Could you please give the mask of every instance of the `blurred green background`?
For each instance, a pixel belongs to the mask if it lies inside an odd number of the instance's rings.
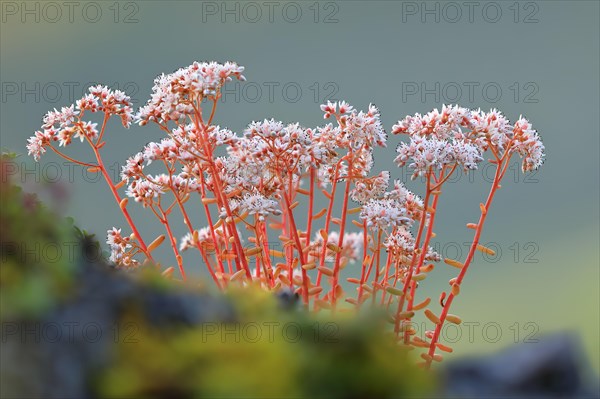
[[[541,134],[547,149],[547,162],[536,175],[522,176],[516,158],[491,211],[482,239],[499,252],[492,260],[478,254],[453,311],[472,324],[448,331],[447,338],[455,341],[457,355],[488,352],[555,330],[573,330],[580,334],[596,369],[600,366],[599,210],[599,3],[594,1],[462,2],[323,1],[265,2],[121,1],[74,2],[71,9],[60,2],[3,2],[0,32],[0,80],[2,84],[0,126],[1,146],[23,153],[27,138],[39,127],[46,110],[73,103],[90,83],[99,82],[127,91],[139,106],[148,99],[154,76],[200,60],[233,60],[246,67],[247,83],[230,85],[215,121],[239,132],[253,119],[272,118],[314,126],[323,123],[319,104],[328,99],[344,99],[360,109],[373,102],[380,108],[386,130],[406,115],[453,103],[475,108],[499,108],[513,121],[523,113]],[[78,224],[103,236],[107,229],[125,224],[105,185],[47,153],[38,166],[25,156],[18,159],[29,171],[21,176],[22,180],[61,180],[72,193],[62,210],[76,219]],[[478,217],[478,207],[488,190],[484,169],[448,185],[440,202],[436,244],[443,256],[464,258],[471,233],[464,226]],[[128,156],[162,135],[154,128],[123,130],[116,121],[112,123],[104,153],[115,174]],[[390,137],[388,148],[377,152],[375,170],[390,169],[393,177],[407,181],[411,172],[398,170],[392,162],[399,137]],[[436,296],[455,272],[441,265],[421,295]],[[160,231],[142,208],[130,207],[143,232]],[[90,159],[91,154],[76,142],[69,153],[81,159]],[[192,257],[186,259],[189,269],[202,269]],[[407,185],[421,195],[423,188],[418,181]],[[183,225],[176,230],[183,236]]]

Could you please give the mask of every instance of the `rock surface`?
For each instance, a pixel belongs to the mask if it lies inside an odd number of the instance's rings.
[[[482,357],[470,358],[449,362],[445,369],[444,392],[447,397],[484,398],[599,398],[598,377],[592,375],[590,367],[584,359],[580,345],[576,337],[568,333],[559,333],[541,338],[535,343],[524,343],[513,346],[500,353]]]
[[[75,276],[74,284],[76,291],[65,301],[39,319],[3,320],[0,359],[2,366],[1,398],[43,397],[48,398],[89,398],[95,396],[88,380],[98,370],[110,365],[112,344],[128,339],[130,326],[118,324],[124,312],[133,307],[142,310],[144,319],[150,324],[158,328],[170,328],[177,325],[194,326],[207,321],[225,321],[233,318],[232,308],[226,301],[206,294],[199,294],[183,291],[161,290],[133,279],[100,262],[90,263],[82,261]],[[88,254],[84,259],[101,259],[95,254]]]

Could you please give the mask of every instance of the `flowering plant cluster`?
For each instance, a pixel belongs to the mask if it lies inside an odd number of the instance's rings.
[[[222,86],[233,79],[243,80],[243,67],[233,63],[197,63],[156,78],[150,100],[134,114],[129,98],[122,92],[102,86],[91,87],[88,94],[73,105],[47,113],[42,129],[29,139],[27,150],[37,160],[48,149],[68,160],[103,175],[129,227],[130,233],[116,227],[109,231],[107,242],[111,249],[111,261],[122,268],[133,268],[149,263],[157,265],[151,253],[168,238],[182,280],[187,279],[182,253],[195,250],[218,289],[255,284],[272,291],[291,290],[299,295],[306,308],[335,310],[377,305],[387,310],[400,344],[427,349],[422,355],[424,367],[442,359],[440,352],[452,352],[451,348],[439,342],[443,323],[461,323],[460,317],[449,313],[452,302],[458,295],[475,251],[494,252],[478,243],[491,204],[513,154],[521,156],[523,173],[538,168],[544,160],[544,146],[528,121],[521,117],[514,125],[497,110],[486,112],[453,106],[404,118],[391,128],[393,134],[406,135],[408,140],[399,145],[395,162],[400,167],[407,167],[426,181],[424,198],[408,190],[400,181],[391,181],[390,172],[372,173],[374,147],[386,147],[387,137],[377,108],[371,104],[366,111],[358,111],[344,101],[321,105],[324,117],[332,122],[313,129],[272,120],[251,122],[241,135],[213,123]],[[457,169],[472,171],[486,159],[496,167],[488,197],[480,206],[479,221],[466,225],[475,231],[466,260],[443,259],[445,263],[458,269],[458,275],[449,281],[449,290],[440,295],[441,312],[434,312],[431,298],[417,298],[417,288],[441,259],[430,245],[443,186]],[[166,134],[164,140],[150,143],[127,160],[117,184],[110,178],[101,156],[106,125],[111,116],[118,116],[126,129],[133,123],[156,126]],[[128,212],[129,198],[139,203],[160,221],[166,231],[147,245]],[[70,157],[59,149],[71,144],[74,137],[90,145],[96,160],[87,163]],[[416,336],[410,321],[419,310],[434,324],[422,339]],[[174,237],[170,215],[179,212],[188,231],[184,237]],[[339,281],[343,277],[357,289],[346,293]],[[101,125],[88,121],[89,114],[103,114]],[[174,276],[175,266],[164,269],[164,276]],[[203,213],[207,226],[198,226],[199,213]]]

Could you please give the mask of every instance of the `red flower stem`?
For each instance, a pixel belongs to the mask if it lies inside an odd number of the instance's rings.
[[[139,247],[146,256],[149,261],[154,262],[154,260],[141,236],[129,214],[125,206],[121,206],[122,200],[115,185],[109,175],[105,167],[100,154],[98,150],[98,146],[93,143],[90,138],[81,131],[81,133],[89,144],[92,149],[99,165],[92,166],[99,169],[102,174],[123,214],[139,244]],[[56,150],[51,145],[50,147],[57,153],[67,159],[79,164],[83,164],[82,162],[76,161]],[[106,113],[100,134],[101,137],[104,133],[108,116]]]
[[[182,258],[178,250],[176,242],[173,236],[173,234],[169,224],[167,216],[165,212],[159,204],[158,208],[161,214],[160,222],[164,225],[174,254],[176,258],[177,265],[184,281],[186,280],[186,276],[183,265]],[[215,281],[218,287],[218,282],[217,282],[215,278]]]
[[[509,149],[507,148],[506,152],[498,164],[496,169],[495,176],[484,207],[485,211],[482,209],[473,240],[471,244],[469,252],[462,268],[455,282],[459,288],[477,249],[482,230],[496,191],[499,187],[500,182],[503,175],[502,171],[504,162],[509,154]],[[439,339],[442,328],[447,316],[455,295],[450,291],[445,302],[442,312],[439,317],[440,322],[436,325],[434,334],[431,340],[428,352],[429,360],[426,360],[426,368],[430,368],[433,357],[435,353],[436,345]]]
[[[308,292],[308,283],[307,272],[302,266],[306,264],[304,256],[303,248],[299,237],[292,211],[290,207],[290,202],[285,192],[283,192],[282,195],[284,199],[289,219],[290,225],[289,223],[290,230],[293,234],[294,239],[297,249],[301,268],[302,276],[302,294],[303,300],[305,305],[308,306],[309,301]],[[293,280],[293,275],[289,275],[290,280]]]
[[[312,223],[313,219],[314,199],[314,191],[315,169],[311,166],[310,173],[310,181],[309,196],[309,200],[307,216],[306,239],[306,246],[310,245],[311,235]]]
[[[443,167],[439,179],[436,179],[436,185],[430,189],[433,191],[440,190],[442,185],[450,178],[457,166],[456,162],[452,167],[448,174],[444,176],[444,173],[446,166]]]
[[[138,230],[137,229],[126,208],[126,206],[121,206],[122,200],[115,186],[105,167],[100,154],[96,146],[88,139],[89,142],[93,150],[98,163],[98,167],[110,189],[125,218],[138,242],[141,249],[146,256],[149,261],[154,262],[154,260]]]
[[[362,284],[365,284],[368,280],[370,276],[375,260],[375,256],[374,255],[376,253],[373,253],[373,256],[370,259],[369,265],[366,273],[365,278]]]
[[[107,113],[105,113],[104,116],[101,128],[101,130],[94,146],[96,146],[100,144],[105,131],[106,125],[110,115]]]
[[[215,97],[213,100],[211,112],[208,120],[206,124],[206,125],[210,126],[212,123],[216,111],[218,98]],[[219,96],[220,98],[220,95]]]
[[[223,191],[218,171],[215,164],[212,148],[208,145],[209,141],[207,127],[203,122],[200,108],[194,106],[195,112],[195,117],[193,120],[196,127],[203,135],[202,139],[202,143],[205,153],[208,158],[208,164],[213,177],[214,191],[219,205],[225,208],[227,217],[224,223],[229,230],[234,239],[234,249],[237,255],[235,259],[236,265],[239,271],[240,265],[240,261],[242,267],[245,271],[247,278],[252,281],[252,277],[242,245],[237,230],[228,200]],[[215,111],[216,102],[215,101],[211,115],[211,122]]]
[[[55,149],[50,143],[49,148],[57,154],[68,161],[82,166],[93,168],[98,168],[99,166],[95,164],[87,163],[80,161],[74,159],[66,155],[60,151],[56,149]]]
[[[361,267],[361,273],[360,284],[358,288],[358,292],[357,303],[356,307],[359,308],[362,301],[363,291],[364,293],[363,285],[366,280],[366,265],[368,245],[368,232],[366,222],[367,221],[363,221],[363,259]]]
[[[169,172],[169,176],[170,188],[174,196],[180,210],[184,219],[184,223],[188,228],[189,232],[193,235],[194,233],[194,229],[179,195],[176,190],[172,183],[172,171],[165,160],[163,161]],[[202,249],[200,243],[196,242],[195,246],[198,250],[203,258],[206,265],[207,269],[217,284],[217,288],[222,288],[221,287],[207,258],[206,255]],[[221,266],[222,269],[222,263]]]
[[[219,289],[223,289],[223,287],[219,284],[218,280],[212,271],[212,269],[210,261],[205,251],[203,250],[199,247],[201,255],[204,261],[207,265],[209,272],[211,272],[211,275],[215,281],[216,284]],[[224,284],[226,285],[226,283],[224,280]]]
[[[288,263],[288,277],[290,281],[290,287],[294,290],[295,284],[293,277],[294,269],[294,250],[292,246],[288,245],[285,248],[286,259]],[[287,211],[286,213],[287,216],[286,221],[286,227],[287,231],[286,234],[288,237],[292,237],[293,231],[292,231],[291,217]],[[288,191],[291,196],[292,184],[292,179],[290,174],[288,185]],[[282,180],[280,185],[284,188],[283,193],[284,198],[285,196],[285,184]],[[282,208],[287,209],[288,205],[284,199],[283,203]],[[296,231],[296,227],[293,227],[293,230]]]
[[[334,177],[332,185],[331,198],[329,199],[329,203],[325,222],[324,229],[325,233],[328,234],[332,216],[333,208],[337,186],[338,175],[339,167],[339,163],[335,167]],[[324,266],[327,248],[326,246],[327,242],[324,242],[321,254],[319,261],[319,266]],[[317,275],[316,285],[320,286],[321,281],[322,277],[322,273],[319,271]]]
[[[411,264],[403,286],[403,295],[399,299],[395,321],[395,333],[399,335],[400,323],[399,314],[403,311],[405,299],[406,299],[412,277],[417,260],[417,251],[420,247],[420,243],[424,228],[427,215],[427,210],[431,194],[429,187],[429,183],[431,174],[431,167],[427,172],[427,186],[426,195],[424,201],[423,209],[419,223],[419,226],[416,239],[415,238],[414,252],[411,260]]]
[[[261,234],[259,226],[260,222],[257,215],[254,215],[254,225],[247,224],[247,228],[251,229],[254,233],[253,242],[256,247],[262,248],[261,241],[261,237],[260,239]],[[254,272],[254,276],[257,281],[260,281],[261,277],[261,268],[263,267],[263,263],[260,256],[258,255],[252,257],[256,263],[256,266]],[[252,242],[252,238],[250,238],[248,242]],[[266,272],[265,277],[266,279]]]
[[[349,195],[350,193],[350,187],[352,180],[348,175],[346,181],[343,204],[342,210],[340,230],[338,244],[339,249],[336,254],[331,291],[331,298],[332,310],[335,311],[337,300],[337,289],[339,276],[341,256],[341,249],[343,246],[343,242],[347,216]],[[349,157],[348,174],[350,174],[352,170],[352,155],[350,152]]]
[[[424,261],[432,234],[435,217],[435,212],[437,209],[437,202],[439,197],[439,193],[435,195],[432,207],[434,214],[430,217],[430,221],[423,246],[419,257],[419,261],[415,268],[418,269],[423,266]],[[430,192],[440,190],[443,184],[452,174],[456,168],[457,164],[454,164],[448,174],[444,177],[445,165],[442,169],[439,180],[436,178],[435,173],[433,176],[436,184],[434,187],[430,187],[430,180],[428,179],[427,185]],[[416,282],[411,282],[411,292],[408,306],[408,310],[412,309],[416,287]],[[397,270],[393,286],[395,287],[398,280],[399,274]],[[390,296],[387,306],[389,307],[394,297]]]
[[[242,245],[237,230],[232,212],[227,199],[223,193],[218,174],[213,162],[210,162],[213,170],[213,181],[216,187],[215,192],[220,203],[225,208],[227,217],[224,223],[229,229],[231,236],[233,236],[235,245],[234,246],[237,256],[235,260],[239,267],[239,262],[241,262],[242,267],[245,271],[248,279],[251,281],[252,277]]]
[[[219,246],[216,235],[212,219],[208,205],[203,202],[203,206],[207,219],[209,228],[215,249],[215,256],[218,262],[219,270],[223,275],[224,269],[222,261],[220,246]],[[206,191],[204,178],[203,173],[200,173],[201,186],[201,198],[205,198]]]
[[[376,246],[376,250],[374,253],[375,265],[376,269],[374,278],[373,283],[372,304],[375,305],[376,303],[376,298],[378,289],[377,285],[379,281],[380,271],[380,261],[381,239],[383,231],[379,229],[377,237]]]
[[[256,264],[255,277],[258,281],[260,281],[261,275],[260,268],[261,270],[262,265],[261,261],[259,257],[255,257]]]
[[[259,231],[262,237],[260,241],[263,249],[264,259],[264,264],[266,268],[266,277],[269,284],[270,288],[274,287],[273,273],[272,264],[269,251],[268,244],[268,237],[267,232],[266,225],[264,222],[260,224],[260,229]]]
[[[434,195],[434,197],[431,208],[435,211],[430,215],[429,223],[421,251],[419,262],[416,266],[417,271],[423,266],[424,260],[428,250],[430,240],[432,236],[439,195]],[[416,291],[416,281],[412,281],[411,286],[410,298],[409,298],[407,306],[407,311],[411,311],[413,307]],[[406,344],[409,342],[410,336],[408,329],[404,334],[404,341]],[[408,318],[407,321],[410,322],[411,318]]]
[[[383,306],[385,303],[386,293],[385,289],[388,284],[389,276],[389,272],[391,267],[392,261],[392,251],[388,249],[387,254],[387,260],[385,270],[384,278],[382,284],[382,285],[384,289],[382,292],[382,296],[380,305]]]

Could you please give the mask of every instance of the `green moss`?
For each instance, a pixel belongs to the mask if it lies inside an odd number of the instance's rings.
[[[102,396],[117,398],[124,397],[261,397],[286,398],[319,397],[338,398],[399,397],[422,394],[432,389],[431,377],[415,367],[414,362],[392,339],[386,332],[384,322],[376,316],[362,318],[318,316],[301,310],[291,311],[282,309],[275,298],[258,289],[244,289],[227,295],[235,310],[236,322],[205,323],[197,327],[163,331],[150,327],[140,318],[131,314],[122,321],[137,326],[134,342],[122,342],[115,348],[116,364],[95,382]]]
[[[18,316],[33,316],[47,310],[58,300],[68,295],[74,269],[80,249],[76,248],[78,242],[74,231],[68,222],[59,218],[43,206],[34,195],[27,194],[11,182],[7,173],[9,169],[8,164],[12,159],[4,154],[0,160],[1,179],[0,186],[0,233],[2,250],[0,276],[0,313],[3,320]]]

